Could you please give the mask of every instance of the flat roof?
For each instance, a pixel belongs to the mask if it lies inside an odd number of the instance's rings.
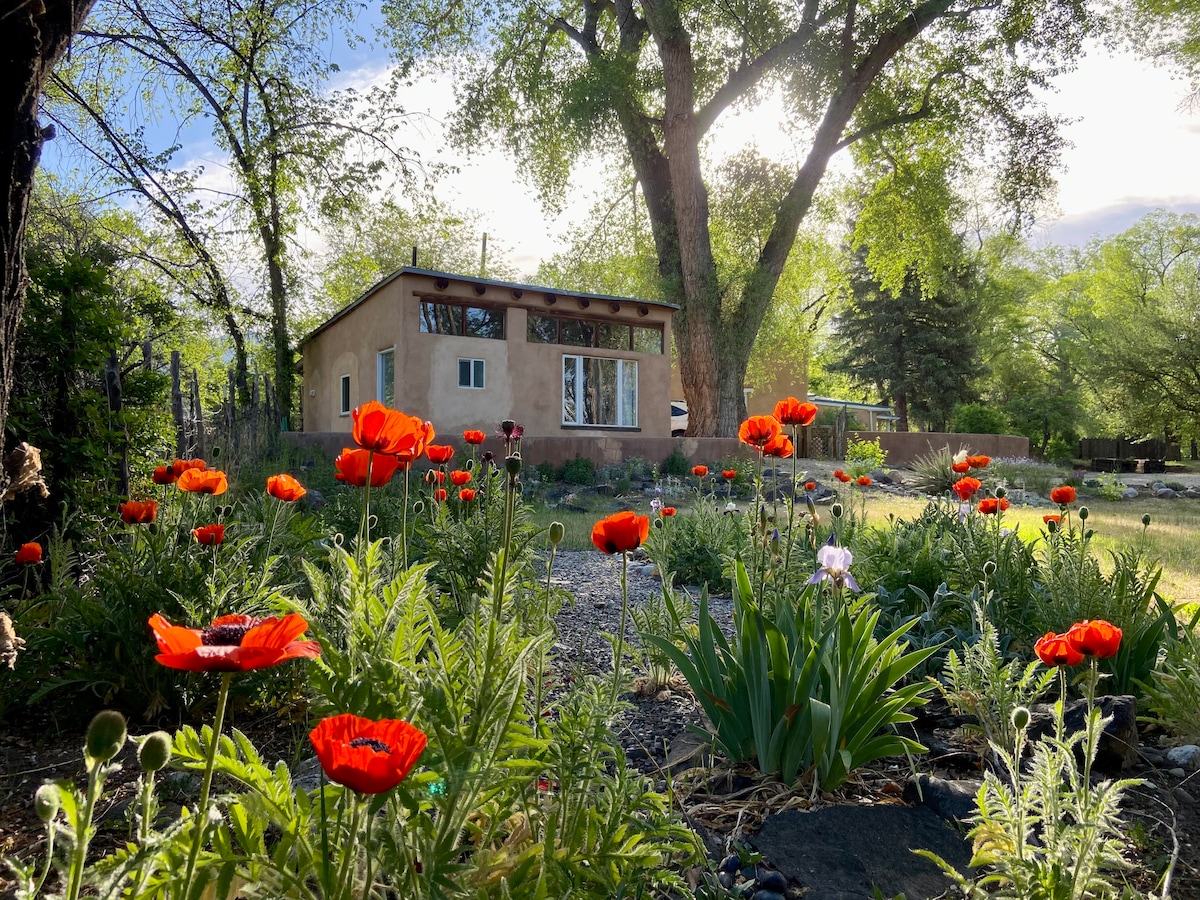
[[[872,411],[883,413],[892,413],[891,407],[884,405],[876,405],[833,398],[809,395],[808,400],[819,406],[842,406],[853,409]],[[893,419],[898,417],[891,416]]]
[[[465,282],[470,285],[483,285],[516,290],[541,292],[561,296],[644,304],[675,310],[679,310],[679,305],[668,302],[568,290],[544,286],[498,280],[408,266],[403,266],[375,283],[351,303],[341,309],[299,341],[302,346],[394,280],[406,274],[412,274]]]

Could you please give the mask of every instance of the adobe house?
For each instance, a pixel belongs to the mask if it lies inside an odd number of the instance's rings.
[[[440,441],[450,442],[468,428],[494,433],[504,418],[523,424],[527,438],[577,438],[563,446],[585,446],[599,437],[670,438],[670,360],[672,304],[538,287],[404,266],[391,274],[313,331],[301,344],[303,359],[302,419],[304,432],[350,433],[352,408],[372,399],[434,423]]]

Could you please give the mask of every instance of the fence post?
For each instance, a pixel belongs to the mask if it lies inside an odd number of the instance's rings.
[[[187,458],[187,439],[185,427],[183,399],[181,387],[180,367],[181,357],[180,351],[174,349],[171,353],[171,360],[170,367],[172,383],[172,413],[176,430],[176,457],[180,459]]]
[[[123,403],[119,362],[115,348],[111,348],[105,371],[105,380],[109,411],[112,418],[117,423],[120,434],[120,444],[115,463],[115,471],[117,483],[117,493],[123,497],[129,497],[129,436],[122,417]]]
[[[197,457],[205,458],[205,425],[197,370],[194,367],[191,371],[191,386],[193,410],[193,419],[195,423],[196,433],[195,445]]]

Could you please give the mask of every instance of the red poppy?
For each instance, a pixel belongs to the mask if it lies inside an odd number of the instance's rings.
[[[463,432],[463,439],[465,443],[475,445],[482,444],[486,438],[485,432],[478,430],[467,430]]]
[[[732,481],[736,478],[737,474],[737,470],[731,469],[727,470],[722,470],[722,476],[725,480]]]
[[[677,511],[675,507],[668,506],[660,508],[660,515],[664,517],[673,517],[676,515]]]
[[[1068,485],[1064,485],[1052,489],[1050,493],[1050,498],[1052,502],[1064,506],[1076,501],[1076,491],[1074,487]]]
[[[857,485],[864,487],[869,486],[873,483],[871,477],[863,475],[859,477],[856,481]]]
[[[977,509],[979,513],[986,515],[993,515],[1000,511],[1008,510],[1010,504],[1006,499],[986,498],[979,501]]]
[[[853,479],[841,469],[838,469],[833,472],[833,476],[841,483],[848,483]]]
[[[125,524],[147,524],[155,521],[159,504],[155,500],[137,501],[131,501],[120,503],[119,509],[120,517]]]
[[[971,469],[985,468],[990,464],[991,460],[989,456],[985,455],[971,455],[973,456],[968,456],[966,461]]]
[[[336,480],[344,482],[356,487],[364,487],[367,483],[368,471],[368,460],[370,463],[370,487],[382,487],[388,483],[400,464],[397,457],[383,454],[373,454],[369,451],[355,448],[344,448],[342,452],[335,460],[335,466],[338,470],[335,476]]]
[[[432,426],[420,419],[386,407],[377,401],[370,401],[352,411],[353,425],[352,431],[354,442],[364,449],[408,458],[401,461],[412,461],[423,453],[426,445],[434,436]]]
[[[292,476],[286,473],[268,477],[267,482],[267,493],[271,496],[286,502],[295,502],[307,493],[306,489]]]
[[[815,481],[807,481],[804,485],[805,491],[813,491],[816,489],[817,485]]]
[[[797,398],[789,397],[776,403],[773,416],[783,425],[800,426],[810,426],[818,413],[818,409],[814,404],[806,402],[800,402]]]
[[[408,722],[389,719],[374,721],[347,713],[324,719],[311,731],[309,736],[321,766],[329,779],[361,794],[380,794],[392,789],[405,779],[427,744],[427,736]]]
[[[1083,654],[1069,643],[1065,634],[1056,634],[1052,632],[1048,632],[1035,643],[1034,650],[1039,659],[1047,666],[1055,666],[1062,665],[1073,666],[1079,664],[1084,658]]]
[[[1104,620],[1085,620],[1072,626],[1065,635],[1067,643],[1082,655],[1104,659],[1115,656],[1118,651],[1122,637],[1121,629]]]
[[[779,421],[772,416],[763,416],[751,416],[741,423],[738,436],[741,442],[760,449],[781,433],[781,426]]]
[[[697,465],[692,468],[692,474],[700,478],[706,477],[709,471],[707,466],[701,465]]]
[[[159,663],[170,668],[192,671],[246,671],[273,666],[291,658],[314,658],[320,655],[318,642],[298,640],[307,628],[307,623],[300,615],[292,613],[286,616],[262,619],[244,615],[227,615],[214,620],[209,628],[201,630],[172,625],[159,613],[149,619],[160,653],[155,657]]]
[[[1045,515],[1042,517],[1044,523],[1048,524],[1052,522],[1056,524],[1061,524],[1061,516],[1057,514],[1053,514],[1051,515]]]
[[[172,471],[176,478],[186,471],[191,470],[195,470],[204,471],[207,467],[206,462],[201,459],[193,459],[189,460],[177,459],[172,463]]]
[[[466,503],[475,500],[476,492],[474,489],[464,488],[459,491],[458,497],[460,501]]]
[[[649,531],[649,516],[637,516],[633,511],[622,511],[609,516],[595,524],[592,531],[592,541],[597,548],[610,555],[634,550],[647,538]]]
[[[460,487],[468,483],[472,478],[471,472],[463,470],[455,470],[450,473],[450,479],[453,484]]]
[[[172,466],[161,465],[156,467],[152,475],[152,483],[159,485],[167,485],[175,483],[178,477]]]
[[[219,471],[194,468],[184,470],[179,476],[176,483],[178,489],[185,492],[218,495],[225,493],[228,487],[226,473]]]
[[[761,447],[762,455],[782,459],[790,458],[794,453],[794,447],[791,439],[781,432]]]
[[[972,477],[964,477],[953,484],[952,489],[962,502],[968,502],[982,486],[979,480]]]
[[[960,461],[952,462],[951,471],[957,474],[964,474],[970,471],[970,463],[966,460]]]
[[[430,470],[426,472],[424,477],[427,484],[431,485],[431,486],[435,484],[440,485],[444,484],[446,476],[445,472],[438,470]]]
[[[455,451],[452,445],[428,445],[425,450],[426,455],[431,462],[435,464],[443,464],[449,461],[453,456]]]
[[[16,551],[14,560],[17,565],[34,565],[42,562],[43,556],[43,550],[40,544],[36,542],[29,542],[24,544]]]
[[[439,488],[434,491],[433,496],[435,501],[440,503],[445,501],[449,495],[446,490],[442,488]]]
[[[193,529],[193,534],[197,542],[204,546],[216,546],[222,544],[225,536],[225,525],[221,524],[211,524]]]

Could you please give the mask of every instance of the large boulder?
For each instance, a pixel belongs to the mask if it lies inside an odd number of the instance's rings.
[[[1130,695],[1104,696],[1096,700],[1102,716],[1112,719],[1105,726],[1100,738],[1093,769],[1104,772],[1117,772],[1131,767],[1138,761],[1137,699]],[[1053,732],[1054,727],[1053,704],[1037,704],[1033,709],[1027,736],[1033,741]],[[1086,700],[1080,699],[1067,702],[1064,719],[1067,734],[1083,731],[1086,711]]]

